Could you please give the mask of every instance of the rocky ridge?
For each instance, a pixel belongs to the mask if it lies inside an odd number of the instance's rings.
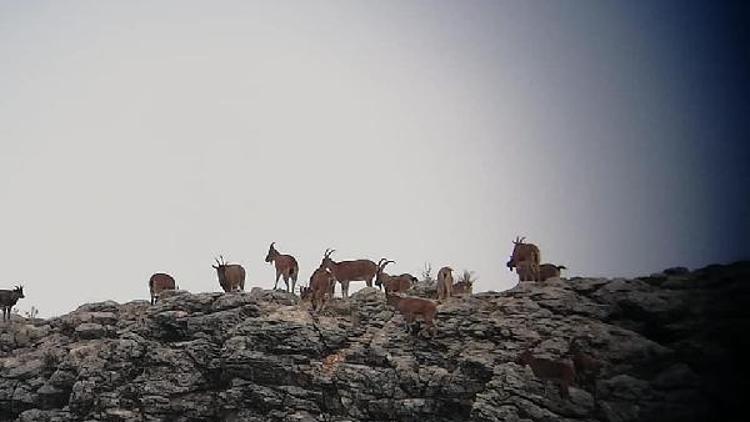
[[[383,293],[366,287],[345,301],[336,298],[322,314],[312,315],[307,304],[288,294],[258,289],[239,294],[177,292],[152,307],[146,301],[87,303],[70,314],[47,320],[15,320],[0,326],[0,421],[38,422],[97,421],[497,421],[554,421],[730,420],[742,406],[741,391],[749,391],[740,354],[747,346],[750,263],[712,266],[693,272],[678,268],[638,279],[563,279],[537,284],[525,282],[503,293],[486,292],[440,304],[435,337],[412,336],[404,330],[402,318],[386,305]],[[549,382],[535,377],[531,369],[515,363],[518,354],[530,347],[535,355],[569,362],[573,341],[599,366],[598,371],[580,374],[567,399]],[[429,286],[419,286],[415,292],[429,292]]]

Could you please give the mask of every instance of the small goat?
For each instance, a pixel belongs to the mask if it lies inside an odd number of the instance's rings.
[[[539,267],[530,262],[524,261],[517,264],[516,271],[519,278],[519,282],[528,281],[536,281],[540,279],[539,272]]]
[[[532,281],[537,281],[538,279],[539,267],[541,256],[539,248],[536,245],[528,243],[524,243],[526,237],[518,237],[513,241],[514,247],[510,259],[505,265],[512,271],[514,268],[518,268],[519,264],[526,262],[531,265],[530,271],[535,277]]]
[[[394,307],[397,311],[403,315],[406,323],[406,331],[410,332],[410,325],[415,322],[418,316],[424,321],[426,326],[423,330],[432,332],[433,336],[436,332],[436,328],[434,322],[437,311],[437,307],[435,303],[426,299],[411,297],[406,297],[396,294],[386,294],[386,300],[388,304]]]
[[[594,358],[589,354],[584,351],[578,343],[578,339],[576,337],[570,344],[569,350],[572,356],[572,360],[575,368],[576,375],[580,383],[594,386],[596,377],[600,371],[602,366],[601,362]]]
[[[228,264],[224,261],[223,256],[219,256],[221,260],[215,258],[215,260],[218,265],[212,265],[213,268],[216,269],[219,283],[222,288],[225,292],[238,291],[244,290],[245,278],[246,273],[244,268],[238,264]]]
[[[309,287],[302,288],[301,297],[303,299],[310,297],[312,301],[313,310],[318,311],[322,310],[328,300],[333,297],[332,288],[335,284],[336,280],[331,272],[326,267],[320,267],[314,271],[310,278]]]
[[[516,362],[524,366],[529,365],[532,369],[535,376],[541,379],[550,380],[558,384],[560,393],[562,397],[569,397],[569,393],[568,388],[574,383],[576,376],[575,369],[571,363],[567,361],[560,361],[536,357],[532,354],[530,350],[526,350],[517,358]]]
[[[324,256],[321,262],[321,267],[327,268],[333,275],[336,280],[341,284],[343,298],[348,297],[349,283],[352,281],[365,281],[368,287],[372,287],[373,280],[376,275],[377,270],[377,266],[373,261],[365,259],[337,262],[329,257],[336,250],[332,249],[326,249]]]
[[[286,285],[286,291],[294,293],[299,271],[298,263],[293,256],[279,253],[274,246],[276,242],[271,242],[268,253],[265,259],[265,262],[270,263],[274,263],[276,271],[276,276],[274,290],[276,290],[278,286],[279,278],[283,276],[283,279]]]
[[[151,305],[155,304],[161,292],[168,290],[175,290],[176,286],[175,281],[173,277],[165,273],[155,273],[150,277],[149,281],[149,285],[151,300]]]
[[[473,285],[476,280],[473,277],[473,272],[468,270],[464,270],[460,276],[458,281],[452,286],[452,296],[465,295],[472,295]]]
[[[446,300],[451,297],[452,293],[452,289],[454,282],[452,274],[453,269],[447,266],[441,268],[438,273],[437,278],[437,293],[438,301]]]
[[[559,266],[554,264],[548,263],[539,265],[539,281],[545,281],[551,278],[560,278],[561,270],[568,269],[564,266]]]
[[[391,293],[402,293],[407,291],[412,287],[412,283],[417,281],[417,278],[408,273],[406,273],[396,276],[390,275],[384,272],[384,268],[390,263],[394,263],[396,261],[386,260],[386,258],[382,258],[377,265],[378,266],[376,275],[375,284],[380,288],[385,287],[386,294]]]
[[[19,299],[25,298],[23,290],[23,286],[17,286],[12,290],[0,290],[0,306],[3,311],[3,321],[11,319],[11,313],[12,309],[16,304]]]

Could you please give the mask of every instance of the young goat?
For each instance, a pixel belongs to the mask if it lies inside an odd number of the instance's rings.
[[[438,301],[446,300],[451,297],[452,293],[453,282],[454,282],[452,274],[453,269],[447,266],[441,268],[438,273],[437,278],[437,291]]]
[[[506,265],[511,271],[522,263],[525,262],[530,264],[530,273],[535,277],[532,281],[537,281],[538,277],[540,260],[540,250],[536,245],[528,243],[524,243],[525,237],[518,237],[513,241],[514,247],[510,259],[506,264]]]
[[[545,281],[551,278],[560,278],[561,270],[568,269],[564,266],[559,266],[554,264],[548,263],[539,265],[539,281]]]
[[[568,389],[573,383],[576,377],[575,369],[571,363],[567,361],[560,361],[534,357],[530,350],[526,350],[517,358],[516,362],[524,366],[528,365],[531,367],[534,374],[538,378],[552,381],[558,384],[560,393],[562,397],[569,397],[569,393]]]
[[[465,269],[459,278],[459,281],[455,283],[452,287],[452,295],[454,296],[472,294],[473,284],[475,281],[473,278],[473,272]]]
[[[365,281],[368,287],[372,287],[373,280],[377,271],[377,265],[372,261],[365,259],[337,262],[329,257],[336,250],[332,249],[327,249],[321,262],[321,267],[325,267],[333,274],[335,279],[341,284],[343,298],[348,297],[349,283],[352,281]]]
[[[322,310],[328,300],[333,296],[332,291],[332,286],[335,284],[336,280],[331,272],[326,267],[320,267],[314,271],[310,278],[309,287],[302,289],[301,298],[304,299],[311,297],[314,312]]]
[[[540,279],[539,272],[539,267],[530,262],[526,261],[523,261],[517,264],[516,271],[519,278],[519,282],[528,281],[536,281]]]
[[[11,313],[12,309],[20,298],[25,298],[23,291],[23,286],[17,286],[12,290],[0,290],[0,306],[3,311],[3,321],[11,319]]]
[[[216,269],[219,283],[225,292],[240,291],[244,290],[245,278],[246,273],[244,268],[238,264],[228,264],[224,261],[223,256],[219,256],[221,260],[215,258],[217,265],[212,265],[213,268]]]
[[[294,293],[299,271],[298,263],[293,256],[279,253],[274,246],[276,242],[271,242],[268,253],[265,259],[265,262],[275,264],[276,276],[274,290],[277,290],[279,278],[283,276],[283,279],[286,285],[286,291]]]
[[[426,326],[423,330],[430,331],[433,336],[436,332],[436,328],[434,322],[437,311],[437,307],[435,303],[429,300],[425,299],[410,297],[405,297],[395,294],[386,294],[387,303],[392,306],[403,315],[406,323],[406,331],[409,332],[411,324],[415,322],[418,316],[424,321]]]
[[[375,284],[380,288],[385,287],[386,294],[393,293],[402,293],[407,291],[412,287],[412,283],[417,281],[416,277],[415,277],[410,274],[406,273],[396,276],[390,275],[384,272],[384,268],[390,263],[395,263],[395,261],[387,260],[383,258],[377,263],[378,267],[376,275]]]
[[[173,277],[167,274],[163,273],[155,273],[150,277],[149,281],[149,285],[151,300],[151,305],[155,304],[161,292],[168,290],[175,290],[176,286],[175,281]]]

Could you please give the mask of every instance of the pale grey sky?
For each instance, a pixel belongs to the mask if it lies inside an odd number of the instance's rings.
[[[147,299],[146,279],[155,271],[173,273],[181,287],[195,292],[220,290],[211,264],[218,253],[248,269],[248,286],[272,286],[273,268],[262,262],[270,241],[298,258],[305,283],[327,247],[336,248],[335,259],[388,257],[398,262],[389,269],[417,273],[425,262],[475,270],[480,278],[475,290],[503,290],[515,284],[515,275],[504,267],[516,234],[540,245],[543,261],[569,266],[568,275],[639,275],[675,265],[697,266],[746,257],[747,241],[726,241],[746,229],[747,205],[727,206],[741,192],[733,166],[741,152],[731,141],[731,121],[722,106],[732,94],[720,77],[727,51],[713,48],[719,33],[694,34],[694,27],[710,17],[685,14],[668,3],[630,6],[619,2],[352,1],[268,2],[0,2],[0,285],[25,284],[27,295],[18,308],[38,307],[44,316],[64,313],[87,301]]]

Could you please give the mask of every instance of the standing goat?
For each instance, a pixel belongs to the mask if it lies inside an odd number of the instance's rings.
[[[514,247],[510,259],[506,264],[506,265],[512,272],[513,268],[518,268],[520,264],[527,263],[531,266],[528,269],[534,278],[530,281],[537,281],[539,278],[540,250],[536,245],[528,243],[524,243],[525,237],[518,237],[513,241]]]
[[[423,330],[430,331],[434,336],[436,329],[434,322],[437,311],[437,307],[435,303],[426,299],[411,297],[405,297],[395,294],[386,294],[387,303],[392,306],[403,315],[406,323],[406,331],[410,332],[411,324],[415,322],[417,317],[421,317],[426,326]]]
[[[539,281],[545,281],[551,278],[560,278],[561,274],[561,270],[568,269],[564,266],[559,266],[554,264],[546,263],[539,266]]]
[[[516,271],[519,278],[519,282],[528,281],[536,281],[540,280],[540,274],[539,267],[528,261],[524,261],[517,264]]]
[[[283,279],[286,285],[286,291],[294,293],[299,271],[298,263],[293,256],[279,253],[274,246],[276,242],[271,242],[268,253],[265,259],[265,262],[270,263],[274,263],[276,271],[276,276],[274,290],[277,289],[280,276],[283,276]]]
[[[464,270],[459,279],[452,287],[452,296],[465,295],[472,295],[473,285],[476,280],[473,277],[473,271]]]
[[[384,272],[384,268],[390,263],[395,263],[395,261],[387,260],[386,258],[382,258],[377,265],[377,270],[375,284],[380,288],[385,287],[386,294],[393,293],[404,293],[412,287],[412,283],[417,281],[417,278],[408,273],[406,273],[396,276],[390,275]]]
[[[336,249],[326,249],[324,256],[321,262],[321,267],[326,267],[341,284],[342,292],[342,297],[348,297],[349,282],[354,281],[365,281],[368,287],[372,287],[373,280],[376,274],[378,266],[373,261],[365,259],[337,262],[329,257]]]
[[[213,268],[216,269],[219,283],[225,292],[238,291],[244,290],[245,278],[246,273],[244,268],[238,264],[227,264],[224,260],[222,255],[219,259],[214,259],[218,265],[212,265]]]
[[[3,311],[3,321],[11,319],[11,313],[12,309],[20,298],[25,298],[23,291],[23,286],[17,286],[12,290],[0,290],[0,306]]]
[[[550,380],[556,383],[559,387],[560,395],[565,398],[569,397],[569,393],[568,389],[573,383],[576,377],[574,366],[568,361],[561,361],[535,357],[530,350],[526,350],[517,358],[516,362],[524,366],[529,364],[535,376],[541,379]]]
[[[453,284],[454,282],[452,274],[453,269],[447,266],[441,268],[438,273],[437,278],[437,291],[438,301],[446,300],[451,297]]]
[[[175,290],[176,286],[175,281],[173,277],[165,273],[155,273],[150,277],[149,281],[149,285],[151,300],[151,305],[155,304],[161,292],[168,290]]]
[[[300,296],[304,299],[311,297],[313,309],[315,311],[320,311],[324,307],[326,303],[333,295],[332,291],[336,281],[332,273],[326,267],[320,267],[314,271],[310,278],[309,287],[303,288]]]

